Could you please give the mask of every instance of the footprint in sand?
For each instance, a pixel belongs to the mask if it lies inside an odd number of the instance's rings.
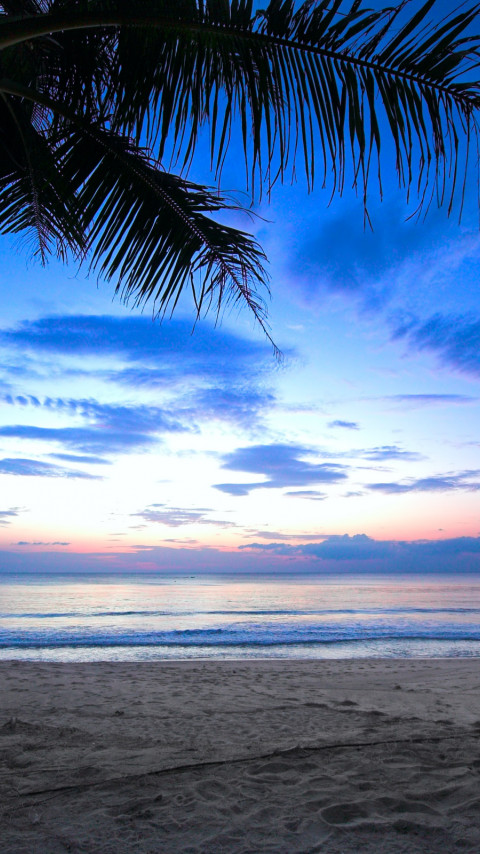
[[[363,819],[369,817],[369,814],[361,804],[354,802],[349,802],[332,805],[323,809],[321,814],[324,821],[333,825],[345,825],[354,824]]]

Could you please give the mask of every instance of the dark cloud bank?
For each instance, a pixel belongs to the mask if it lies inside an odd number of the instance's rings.
[[[37,547],[29,552],[28,543],[22,541],[20,551],[4,551],[1,556],[0,572],[55,574],[103,573],[113,577],[132,572],[168,575],[223,575],[238,574],[250,577],[279,577],[283,575],[312,576],[328,575],[338,579],[354,575],[379,575],[385,577],[404,574],[410,575],[465,574],[480,577],[480,537],[464,537],[426,541],[377,541],[363,534],[358,535],[328,536],[321,541],[310,541],[295,545],[288,542],[251,543],[232,551],[196,546],[175,548],[168,546],[136,546],[129,552],[79,554],[42,548],[42,544],[29,544]]]
[[[238,547],[244,550],[306,560],[312,571],[320,570],[324,567],[333,570],[336,564],[337,571],[342,572],[342,567],[347,567],[348,571],[380,571],[386,574],[398,572],[453,572],[457,571],[480,572],[480,537],[463,537],[440,540],[416,541],[379,541],[362,534],[351,536],[346,534],[342,536],[330,536],[319,542],[311,542],[295,545],[283,542],[277,543],[254,543]]]

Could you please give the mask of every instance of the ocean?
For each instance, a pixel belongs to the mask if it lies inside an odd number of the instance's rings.
[[[474,576],[422,578],[403,577],[309,577],[253,578],[119,576],[115,577],[0,576],[0,660],[89,661],[131,661],[187,659],[267,658],[450,657],[480,656],[480,578]]]

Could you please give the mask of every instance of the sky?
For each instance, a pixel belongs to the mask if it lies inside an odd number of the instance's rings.
[[[361,202],[351,190],[330,202],[329,191],[316,187],[309,195],[303,181],[275,188],[269,205],[265,198],[257,205],[254,223],[236,213],[235,223],[253,231],[268,255],[271,295],[268,301],[270,332],[283,355],[280,361],[246,308],[225,311],[217,324],[213,315],[195,323],[194,309],[185,298],[172,318],[154,322],[150,309],[133,310],[114,298],[111,285],[52,259],[45,269],[30,259],[22,239],[0,236],[2,307],[0,337],[0,572],[104,572],[221,573],[480,572],[480,241],[476,182],[469,182],[463,221],[432,206],[425,219],[412,218],[391,166],[385,177],[382,203],[373,190],[369,206],[373,229],[365,228]],[[223,173],[227,188],[242,186],[234,151]]]

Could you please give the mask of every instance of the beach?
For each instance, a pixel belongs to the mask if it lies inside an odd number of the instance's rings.
[[[0,748],[2,757],[0,843],[2,854],[57,854],[65,852],[100,854],[207,852],[213,854],[320,852],[348,854],[355,852],[478,852],[480,848],[480,659],[441,660],[271,661],[195,661],[140,663],[83,663],[1,662]]]

